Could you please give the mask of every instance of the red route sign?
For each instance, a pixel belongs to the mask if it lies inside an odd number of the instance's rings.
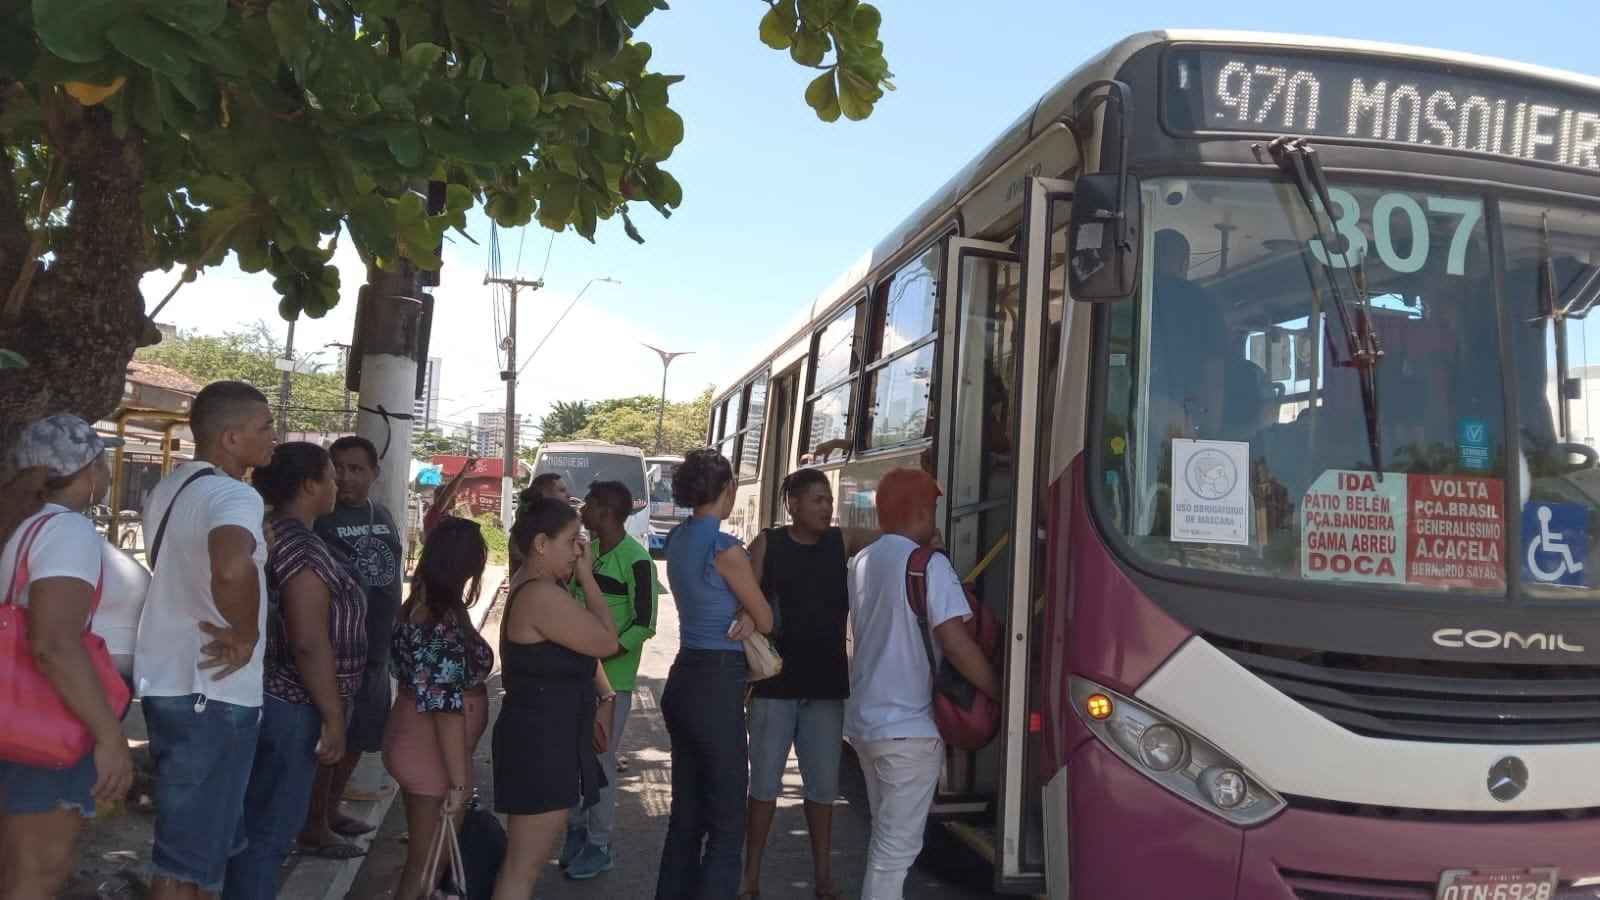
[[[1504,482],[1498,479],[1461,476],[1409,475],[1407,495],[1406,582],[1413,584],[1503,589],[1505,585],[1505,541]]]

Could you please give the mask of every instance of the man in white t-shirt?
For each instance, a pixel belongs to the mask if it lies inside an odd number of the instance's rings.
[[[152,900],[198,899],[220,891],[236,835],[257,738],[263,694],[262,641],[266,612],[263,566],[268,551],[262,529],[264,508],[258,492],[240,480],[249,469],[270,463],[275,441],[273,418],[264,395],[241,381],[209,384],[193,401],[190,424],[195,440],[195,460],[175,468],[152,492],[144,511],[153,573],[135,644],[134,680],[148,728],[156,778]]]
[[[873,824],[862,900],[902,900],[904,880],[921,849],[925,824],[937,788],[943,760],[943,745],[932,713],[933,687],[927,650],[906,593],[907,566],[914,549],[935,539],[937,500],[942,491],[934,478],[921,469],[897,468],[883,475],[876,490],[876,506],[882,537],[856,555],[850,566],[849,589],[853,643],[850,696],[846,705],[844,732],[858,754],[868,794]],[[946,556],[936,553],[926,566],[927,613],[937,659],[948,657],[957,670],[988,696],[998,698],[1000,688],[995,673],[963,624],[970,614],[961,583]]]

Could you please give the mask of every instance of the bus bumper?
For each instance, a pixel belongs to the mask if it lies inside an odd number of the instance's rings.
[[[1052,888],[1052,895],[1079,898],[1235,898],[1239,900],[1356,900],[1370,897],[1433,900],[1442,871],[1455,868],[1508,869],[1557,866],[1562,886],[1552,900],[1600,897],[1600,819],[1477,823],[1402,820],[1288,809],[1260,826],[1243,830],[1184,801],[1132,769],[1095,740],[1081,743],[1069,766],[1070,895]]]

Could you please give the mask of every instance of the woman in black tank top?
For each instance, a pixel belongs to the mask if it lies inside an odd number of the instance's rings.
[[[611,722],[610,704],[615,700],[598,661],[618,651],[617,629],[608,603],[598,603],[587,609],[558,584],[577,575],[588,596],[602,596],[594,584],[588,547],[580,538],[577,512],[561,501],[541,497],[522,513],[513,526],[511,538],[521,549],[525,562],[512,577],[502,633],[501,661],[505,697],[492,735],[495,810],[508,815],[508,849],[493,895],[496,900],[527,899],[565,826],[570,810],[580,801],[593,806],[603,779],[596,754],[609,736],[595,728],[597,704],[605,708],[604,722]]]
[[[759,897],[761,864],[791,746],[798,756],[813,863],[813,895],[817,898],[840,897],[832,882],[829,858],[832,804],[837,796],[845,698],[849,695],[849,674],[845,645],[848,613],[847,559],[878,536],[877,531],[833,526],[833,494],[826,474],[814,469],[800,469],[785,479],[783,490],[792,524],[766,530],[750,544],[754,571],[775,611],[776,628],[772,634],[784,664],[779,676],[754,683],[748,711],[750,769],[745,864],[741,899]]]

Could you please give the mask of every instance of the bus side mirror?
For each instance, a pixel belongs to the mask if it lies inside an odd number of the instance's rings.
[[[1079,301],[1100,302],[1127,299],[1135,293],[1140,265],[1140,186],[1136,177],[1114,173],[1083,174],[1074,184],[1068,239],[1068,286],[1070,296]]]

